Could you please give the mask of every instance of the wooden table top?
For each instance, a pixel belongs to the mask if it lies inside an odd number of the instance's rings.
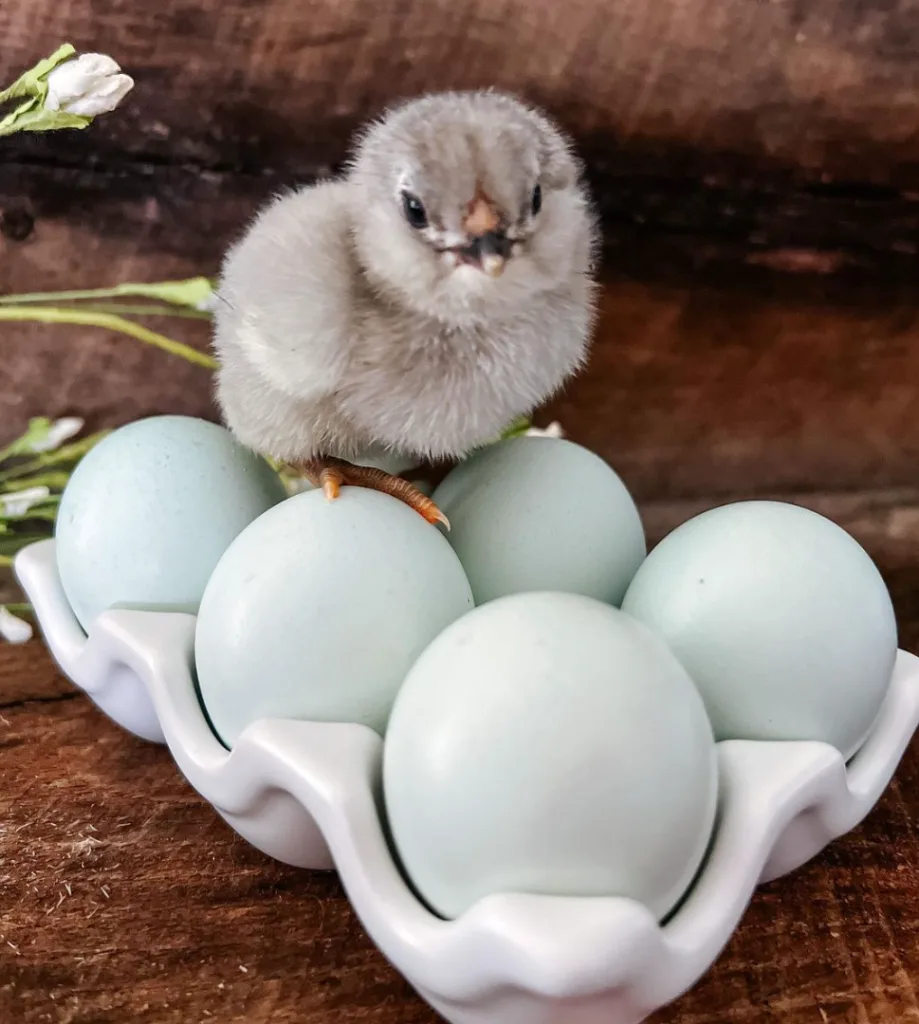
[[[438,1020],[374,948],[351,911],[334,874],[299,871],[271,862],[239,839],[183,781],[165,749],[132,738],[113,725],[59,675],[39,641],[23,647],[0,646],[0,1022],[90,1024],[226,1022],[427,1024]],[[914,743],[882,801],[862,826],[791,877],[764,887],[756,896],[738,933],[711,972],[693,991],[655,1018],[655,1024],[847,1022],[873,1024],[919,1019],[919,743]],[[919,504],[901,495],[815,499],[810,504],[832,515],[863,541],[882,566],[898,605],[904,646],[916,648],[919,637]],[[655,536],[695,509],[670,505],[644,509]]]

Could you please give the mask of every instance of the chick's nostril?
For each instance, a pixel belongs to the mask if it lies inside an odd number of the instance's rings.
[[[497,209],[493,202],[483,195],[478,194],[470,205],[468,213],[464,221],[464,228],[471,234],[477,236],[492,232],[499,228],[501,222],[501,218]]]

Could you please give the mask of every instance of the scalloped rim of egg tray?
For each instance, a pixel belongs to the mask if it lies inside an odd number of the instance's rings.
[[[193,675],[194,616],[176,613],[115,611],[101,615],[87,639],[66,600],[57,574],[53,541],[43,541],[19,552],[15,569],[32,602],[50,650],[65,674],[117,723],[142,738],[166,743],[187,780],[239,834],[271,857],[302,868],[337,869],[356,912],[375,943],[426,1000],[455,1024],[633,1024],[689,989],[716,959],[738,924],[757,884],[793,871],[861,821],[883,793],[919,722],[919,657],[900,651],[889,691],[869,738],[847,765],[838,751],[820,742],[729,741],[717,744],[720,779],[718,822],[707,858],[692,888],[675,913],[661,926],[646,908],[631,899],[500,894],[486,897],[455,921],[444,921],[428,911],[404,880],[388,848],[380,815],[382,741],[373,731],[358,725],[263,719],[246,728],[231,752],[218,743],[200,707]]]

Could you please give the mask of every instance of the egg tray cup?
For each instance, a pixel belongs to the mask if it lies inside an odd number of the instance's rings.
[[[202,711],[193,677],[194,615],[116,610],[100,616],[87,639],[65,598],[56,569],[54,541],[43,541],[20,552],[14,564],[52,653],[65,674],[119,725],[143,739],[166,743],[185,778],[240,835],[269,856],[301,868],[337,870],[353,907],[373,941],[425,1000],[454,1024],[635,1024],[694,985],[721,952],[737,926],[757,885],[793,871],[862,821],[886,788],[919,722],[919,657],[900,651],[886,700],[867,740],[847,765],[836,748],[817,742],[730,741],[718,743],[719,805],[713,841],[690,892],[663,925],[640,903],[626,898],[499,894],[486,897],[455,921],[441,920],[421,903],[401,874],[388,847],[380,812],[383,741],[366,726],[263,719],[248,726],[230,752],[217,740]]]

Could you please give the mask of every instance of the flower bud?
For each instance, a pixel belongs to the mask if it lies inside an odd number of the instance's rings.
[[[46,82],[48,90],[44,105],[49,110],[90,117],[114,110],[134,85],[133,79],[120,72],[120,67],[111,57],[102,54],[88,53],[58,65],[47,76]]]

